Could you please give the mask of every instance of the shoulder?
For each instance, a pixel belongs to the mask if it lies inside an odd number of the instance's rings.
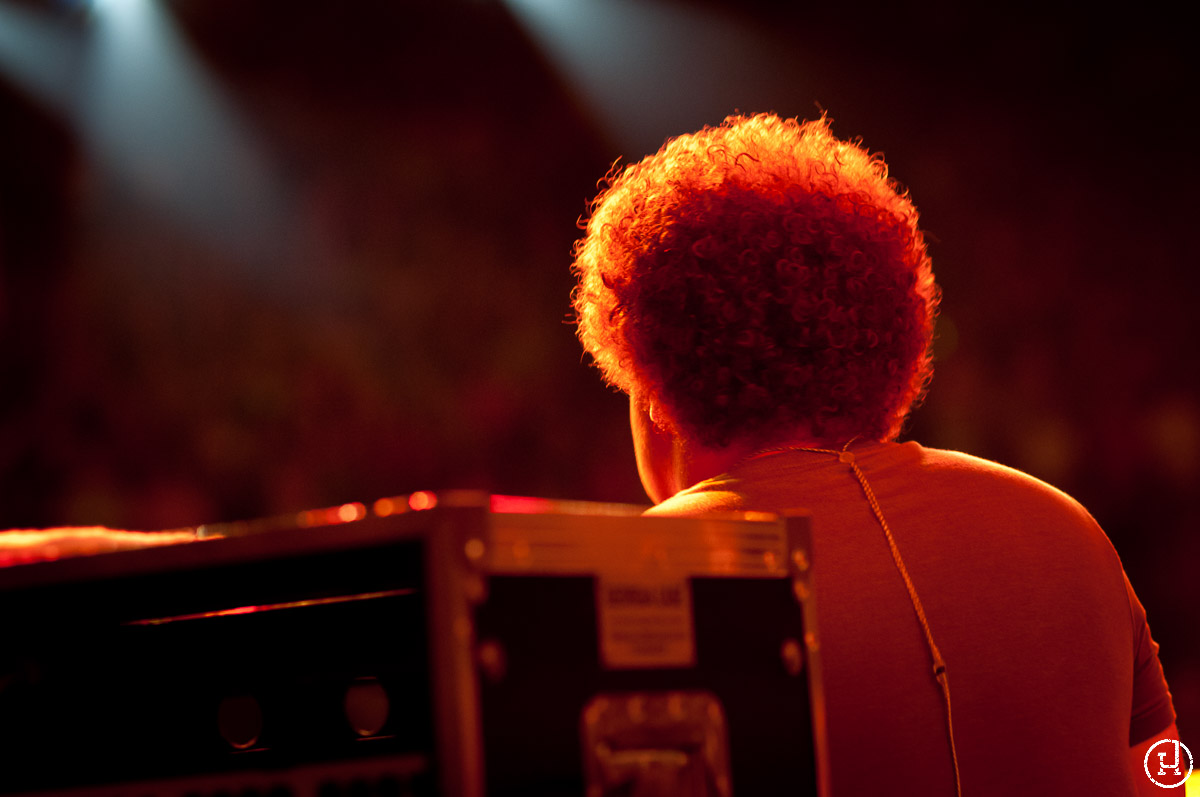
[[[914,488],[933,490],[936,495],[966,506],[982,504],[998,509],[1008,506],[1011,511],[1033,511],[1065,515],[1087,525],[1095,525],[1094,519],[1078,501],[1060,489],[1023,471],[966,453],[924,447],[914,443],[904,444],[913,454],[912,467],[908,476]]]
[[[683,490],[647,510],[644,515],[648,516],[677,517],[694,517],[729,512],[741,511],[746,508],[744,498],[740,493],[702,482],[697,485]]]
[[[988,550],[991,554],[1036,557],[1052,552],[1055,559],[1070,560],[1082,568],[1087,561],[1094,574],[1105,574],[1103,581],[1110,586],[1119,584],[1122,570],[1116,550],[1096,520],[1082,504],[1062,490],[1023,471],[964,453],[913,446],[915,455],[909,472],[893,482],[881,477],[879,489],[891,490],[896,513],[914,521],[924,519],[957,545]]]
[[[982,513],[997,517],[1058,515],[1088,526],[1096,524],[1087,511],[1065,492],[1022,471],[966,453],[925,447],[915,442],[873,444],[858,451],[858,461],[876,493],[901,506],[935,514]],[[776,510],[784,506],[807,506],[828,508],[839,500],[859,503],[862,497],[852,479],[846,480],[847,469],[834,458],[804,453],[798,457],[766,459],[740,470],[738,475],[721,474],[685,489],[648,510],[647,515],[694,516],[729,511]]]
[[[1065,495],[1047,483],[1027,473],[991,460],[963,452],[926,447],[914,442],[909,442],[896,447],[907,455],[907,459],[923,471],[960,476],[964,478],[976,478],[999,482],[1004,482],[1039,491],[1048,490]]]

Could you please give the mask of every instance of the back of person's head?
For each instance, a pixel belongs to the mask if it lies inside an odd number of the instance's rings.
[[[893,439],[931,377],[930,347],[938,295],[914,205],[888,177],[885,163],[855,144],[835,139],[825,119],[803,123],[766,114],[726,119],[722,125],[670,140],[659,152],[610,176],[609,185],[594,201],[585,236],[576,244],[574,269],[579,281],[574,294],[579,337],[611,385],[651,400],[668,428],[715,449],[737,441],[763,443],[803,433],[816,440]]]

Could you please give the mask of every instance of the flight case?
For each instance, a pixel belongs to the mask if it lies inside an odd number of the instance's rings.
[[[692,519],[639,517],[634,507],[450,492],[417,494],[267,520],[198,528],[199,542],[0,569],[0,751],[0,793],[284,797],[288,795],[589,795],[824,795],[824,719],[811,579],[812,555],[808,516],[739,515]]]

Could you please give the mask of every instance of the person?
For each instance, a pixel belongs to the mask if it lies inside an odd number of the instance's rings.
[[[828,726],[829,778],[833,794],[991,795],[1160,793],[1144,774],[1142,757],[1154,740],[1178,737],[1174,710],[1145,614],[1108,539],[1088,512],[1066,494],[1023,473],[968,455],[896,441],[904,421],[929,384],[934,323],[940,296],[912,200],[891,178],[883,159],[833,135],[827,117],[806,122],[764,114],[728,117],[722,124],[668,141],[659,152],[609,175],[574,250],[574,305],[578,337],[608,382],[628,394],[637,466],[655,515],[694,516],[726,511],[807,509],[814,520],[814,581]]]

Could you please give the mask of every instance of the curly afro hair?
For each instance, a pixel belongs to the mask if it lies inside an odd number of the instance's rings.
[[[803,431],[821,441],[838,442],[855,437],[891,441],[932,376],[930,346],[939,296],[915,208],[905,192],[888,178],[886,164],[856,144],[835,139],[825,118],[807,122],[762,115],[728,117],[722,124],[668,141],[658,153],[610,174],[607,186],[592,203],[585,236],[575,245],[573,271],[579,281],[573,293],[578,336],[610,384],[653,398],[669,428],[709,447],[726,447],[735,441],[761,444]]]

